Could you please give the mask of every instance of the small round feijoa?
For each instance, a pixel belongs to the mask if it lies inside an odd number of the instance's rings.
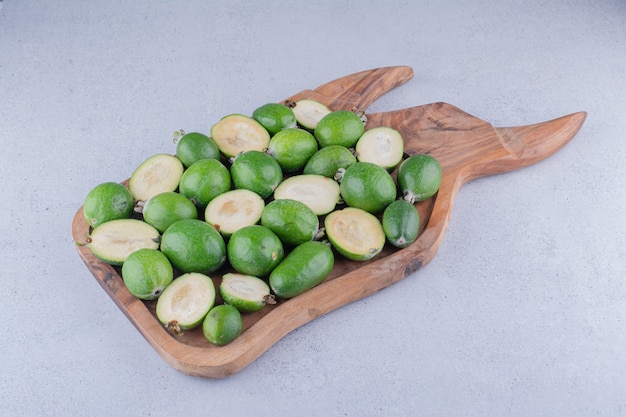
[[[253,110],[252,117],[264,127],[270,133],[271,137],[283,129],[296,127],[297,123],[296,118],[291,108],[281,103],[267,103]]]
[[[219,195],[230,190],[231,186],[231,178],[229,169],[219,160],[205,158],[194,162],[183,174],[180,180],[179,189],[179,193],[189,199],[200,209],[204,209],[210,201]]]
[[[223,275],[222,280],[219,286],[219,294],[224,302],[233,306],[244,313],[260,311],[267,304],[275,304],[274,296],[271,294],[269,285],[263,280],[255,276],[237,273],[227,273]]]
[[[215,227],[223,236],[228,237],[241,228],[258,223],[261,218],[265,205],[265,201],[256,193],[252,191],[244,189],[235,189],[224,193],[214,198],[207,206],[205,210],[205,221]]]
[[[351,207],[359,208],[369,212],[375,214],[381,211],[397,197],[397,190],[395,182],[389,172],[378,165],[368,162],[358,162],[346,168],[340,183],[340,188],[341,196],[346,204]]]
[[[175,222],[165,230],[161,238],[160,249],[168,258],[174,267],[183,272],[195,272],[206,273],[214,271],[221,267],[226,262],[226,244],[221,234],[212,226],[204,221],[197,219],[184,219]]]
[[[267,227],[260,225],[251,225],[240,229],[230,236],[227,247],[227,253],[231,266],[239,273],[261,277],[268,275],[284,258],[284,248],[282,243],[278,236]]]
[[[243,328],[243,320],[241,314],[238,309],[231,305],[227,304],[223,304],[213,307],[207,314],[202,324],[203,335],[212,345],[223,346],[228,344],[235,340],[242,332]]]
[[[222,154],[228,158],[236,156],[237,154],[251,150],[263,151],[268,147],[270,139],[270,134],[261,124],[252,118],[241,114],[232,114],[224,117],[211,127],[211,137]]]
[[[313,240],[319,231],[319,219],[312,209],[304,203],[300,201],[288,199],[280,199],[272,201],[266,205],[263,211],[261,219],[261,224],[267,227],[271,230],[286,244],[292,246],[296,246],[307,241]]]
[[[364,132],[364,124],[359,115],[349,110],[335,110],[323,117],[318,123],[314,131],[315,136],[319,142],[321,148],[331,145],[341,145],[349,148],[354,146],[360,137]]]
[[[167,154],[156,154],[146,160],[139,165],[132,174],[129,180],[128,185],[129,190],[136,201],[146,201],[153,196],[162,192],[175,191],[177,188],[184,169],[182,162],[175,156]]]
[[[198,132],[188,132],[190,133],[185,133],[176,141],[176,155],[181,161],[185,167],[188,167],[198,160],[206,158],[213,159],[220,159],[220,153],[219,149],[213,140],[206,135]]]
[[[269,197],[275,189],[283,180],[283,172],[278,162],[271,156],[264,152],[254,150],[250,150],[239,155],[235,158],[230,168],[230,173],[234,187],[238,189],[247,189],[256,193],[263,198]]]
[[[324,215],[334,210],[340,199],[340,186],[335,180],[321,175],[313,174],[301,174],[292,176],[284,180],[274,191],[274,200],[289,199],[299,201],[305,204],[317,215]]]
[[[330,145],[320,149],[314,154],[310,158],[303,169],[303,174],[313,174],[322,175],[329,178],[334,178],[339,169],[346,169],[351,165],[357,162],[357,160],[353,153],[349,149],[344,146],[338,145]]]
[[[400,248],[404,248],[408,246],[417,239],[420,225],[420,218],[419,213],[413,204],[403,199],[393,201],[384,211],[382,218],[382,224],[384,232],[391,245]]]
[[[193,219],[197,218],[198,214],[196,207],[187,197],[176,192],[163,192],[152,197],[146,201],[143,207],[143,217],[144,221],[156,228],[159,232],[163,233],[170,225],[179,220],[186,219]]]
[[[153,300],[159,297],[162,292],[173,281],[173,269],[168,259],[160,250],[144,248],[132,252],[123,263],[121,272],[124,283],[130,293],[142,300]]]
[[[318,150],[318,143],[312,134],[304,129],[296,128],[287,128],[278,132],[271,138],[267,152],[277,160],[282,169],[286,172],[291,173],[301,170],[306,164],[310,158]]]
[[[404,149],[404,141],[402,135],[396,130],[392,128],[382,126],[366,130],[359,139],[355,148],[357,159],[362,162],[370,162],[378,165],[388,170],[392,170],[402,161]]]
[[[326,234],[328,239],[336,250],[348,259],[358,261],[363,261],[371,259],[381,252],[384,246],[386,239],[381,223],[378,218],[366,211],[358,208],[348,207],[343,209],[334,211],[326,216],[324,223]]]
[[[130,218],[133,211],[134,200],[130,192],[124,185],[113,182],[105,182],[96,186],[89,191],[84,200],[83,209],[84,218],[91,227],[96,227],[108,221],[118,219]]]
[[[430,155],[424,154],[415,154],[404,160],[398,168],[397,177],[398,188],[406,200],[412,203],[426,200],[434,195],[438,190],[441,184],[442,178],[442,169],[437,159]]]

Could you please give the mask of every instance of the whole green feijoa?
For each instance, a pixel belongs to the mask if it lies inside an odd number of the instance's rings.
[[[267,227],[271,230],[287,245],[296,246],[307,241],[313,240],[319,231],[319,218],[308,205],[300,201],[288,199],[274,200],[266,205],[261,216],[261,224]]]
[[[400,248],[404,248],[408,246],[416,240],[418,235],[420,224],[420,219],[419,214],[415,206],[406,200],[400,199],[393,202],[384,210],[382,220],[383,229],[387,239],[393,246]]]
[[[239,229],[230,236],[227,247],[227,255],[231,265],[236,271],[243,274],[261,277],[268,275],[282,260],[284,256],[284,248],[282,243],[278,236],[267,227],[260,225],[251,225]]]
[[[130,218],[133,210],[134,201],[130,192],[124,185],[113,182],[106,182],[98,185],[89,191],[84,201],[83,208],[84,218],[90,226],[95,228],[101,224],[111,220]]]
[[[198,214],[196,207],[190,200],[183,195],[175,192],[163,192],[152,197],[145,202],[143,209],[143,218],[145,222],[153,226],[161,233],[165,231],[170,225],[179,220],[186,219],[193,219],[197,218]]]
[[[315,129],[314,134],[322,148],[331,145],[341,145],[349,148],[354,146],[360,137],[364,132],[364,124],[358,114],[348,110],[336,110],[326,115],[320,120]]]
[[[281,103],[267,103],[255,109],[252,114],[252,117],[259,123],[272,135],[274,135],[284,128],[292,128],[297,126],[297,121],[292,109]]]
[[[230,171],[233,184],[236,189],[247,189],[256,193],[263,198],[269,197],[277,186],[282,182],[283,178],[282,170],[278,162],[273,157],[266,153],[261,151],[251,150],[238,155],[234,160],[231,166]]]
[[[274,135],[270,141],[267,153],[274,157],[285,172],[295,172],[301,170],[305,165],[309,159],[318,150],[318,144],[314,136],[308,131],[298,128],[285,128]]]
[[[231,305],[227,304],[222,304],[214,307],[210,310],[204,319],[202,327],[204,337],[212,344],[220,346],[226,345],[236,339],[242,333],[243,327],[243,320],[241,314],[238,309]]]
[[[161,238],[160,249],[168,258],[174,267],[183,272],[194,272],[203,273],[215,271],[226,262],[226,244],[221,234],[212,226],[204,221],[197,219],[183,219],[174,223],[166,229]]]
[[[194,162],[182,175],[179,186],[179,193],[193,202],[198,208],[202,209],[206,208],[207,204],[216,197],[230,190],[231,188],[231,178],[229,169],[219,160],[205,158]]]
[[[397,176],[398,188],[406,200],[412,203],[426,200],[434,195],[438,190],[441,184],[442,178],[442,169],[437,159],[430,155],[424,154],[416,154],[404,160],[400,165],[398,169]]]
[[[329,178],[333,178],[339,169],[346,169],[351,165],[357,162],[357,160],[353,153],[349,149],[344,146],[338,145],[330,145],[320,149],[310,157],[303,170],[303,174],[313,174],[322,175]]]
[[[156,249],[143,248],[133,252],[127,257],[122,266],[122,278],[129,292],[138,298],[145,300],[155,300],[173,280],[173,269],[168,259],[160,250]]]
[[[176,155],[181,161],[185,167],[188,167],[198,160],[206,158],[213,159],[220,159],[220,153],[219,149],[213,140],[208,136],[198,132],[190,132],[182,135],[176,142]]]
[[[395,182],[387,170],[376,164],[367,162],[357,162],[346,169],[340,183],[340,189],[341,195],[344,201],[348,206],[362,209],[373,214],[381,211],[397,198],[397,190]]]

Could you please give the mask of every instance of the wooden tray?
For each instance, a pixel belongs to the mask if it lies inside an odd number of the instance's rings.
[[[412,245],[402,250],[386,247],[380,255],[368,262],[353,262],[338,256],[332,273],[323,283],[301,295],[265,308],[261,312],[244,315],[244,332],[235,341],[224,347],[211,346],[203,337],[199,328],[177,336],[171,335],[155,317],[155,302],[144,302],[131,295],[122,281],[120,269],[99,261],[84,244],[90,230],[82,215],[82,207],[78,209],[73,220],[72,231],[78,253],[101,286],[156,351],[174,368],[189,375],[213,378],[221,378],[241,370],[291,331],[320,316],[346,304],[360,299],[395,283],[413,273],[433,259],[443,239],[456,195],[462,185],[474,179],[521,168],[543,159],[560,149],[578,132],[586,117],[586,112],[579,112],[553,120],[528,126],[497,128],[451,105],[439,102],[391,112],[367,114],[367,127],[388,126],[395,128],[404,136],[406,154],[427,153],[437,158],[442,165],[443,177],[441,188],[432,199],[417,204],[422,224],[419,237]],[[346,109],[364,112],[371,103],[386,92],[412,78],[413,72],[410,67],[399,66],[369,70],[343,77],[312,90],[305,90],[285,100],[314,99],[326,104],[333,110]],[[217,286],[224,271],[211,274]]]

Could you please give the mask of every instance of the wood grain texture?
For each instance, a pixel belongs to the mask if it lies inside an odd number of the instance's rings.
[[[367,128],[386,125],[395,128],[404,136],[406,154],[426,153],[436,157],[442,165],[443,178],[440,190],[433,198],[416,204],[422,221],[419,237],[410,247],[400,250],[388,246],[373,260],[365,262],[350,261],[337,255],[333,272],[322,284],[290,300],[280,300],[274,305],[269,305],[259,312],[244,315],[244,330],[241,336],[229,345],[221,347],[210,345],[204,338],[200,329],[188,331],[179,336],[171,335],[155,317],[155,301],[145,302],[137,299],[128,292],[121,278],[120,268],[99,261],[85,245],[90,230],[82,215],[82,207],[78,209],[73,219],[72,232],[79,255],[104,290],[162,358],[174,368],[189,375],[212,378],[222,378],[241,370],[291,331],[328,312],[372,294],[401,280],[418,270],[433,259],[443,239],[452,211],[454,199],[462,185],[474,179],[522,168],[550,156],[575,136],[586,118],[586,113],[580,112],[549,121],[527,126],[498,128],[451,105],[444,103],[435,103],[390,112],[367,114]],[[285,100],[313,99],[328,105],[332,110],[347,109],[364,112],[378,97],[412,78],[413,73],[411,67],[386,67],[356,73],[325,84],[313,90],[305,90]],[[226,268],[211,275],[217,287]]]

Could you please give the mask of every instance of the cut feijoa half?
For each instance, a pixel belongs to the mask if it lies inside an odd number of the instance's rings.
[[[132,219],[117,219],[106,222],[92,230],[87,245],[95,256],[107,263],[114,265],[122,265],[129,255],[136,250],[144,248],[159,249],[160,237],[158,230],[147,223],[140,220]]]
[[[158,299],[156,307],[156,314],[159,320],[163,325],[174,333],[179,333],[184,330],[188,330],[197,326],[202,322],[209,311],[215,304],[216,293],[214,284],[212,280],[209,276],[199,273],[186,273],[173,280],[171,284],[166,287],[161,294]]]
[[[267,304],[275,304],[274,296],[270,292],[270,287],[265,281],[255,276],[238,273],[227,273],[223,275],[219,288],[219,294],[224,302],[233,306],[243,313],[260,311]]]
[[[324,104],[314,100],[308,99],[302,99],[292,104],[292,110],[299,125],[308,130],[313,131],[316,127],[319,121],[332,111]]]
[[[328,239],[336,250],[350,260],[361,261],[369,260],[381,252],[384,246],[386,239],[381,223],[378,218],[366,211],[358,208],[348,207],[341,210],[335,211],[326,216],[324,224],[326,233]]]
[[[136,201],[145,201],[153,196],[163,192],[174,191],[177,189],[184,170],[183,164],[177,157],[167,154],[157,154],[147,159],[137,167],[129,179],[128,186],[129,190]]]
[[[242,152],[252,150],[263,151],[268,147],[270,139],[270,134],[262,125],[253,118],[240,114],[231,114],[223,118],[211,127],[211,137],[218,147],[222,154],[229,158],[233,157]]]
[[[395,168],[402,160],[404,149],[404,142],[403,138],[399,132],[393,128],[381,126],[367,130],[364,133],[359,139],[355,148],[357,159],[362,162],[370,162],[380,166],[388,170]]]
[[[227,237],[243,227],[256,224],[261,218],[265,205],[265,201],[255,192],[245,189],[236,189],[224,193],[214,198],[207,206],[205,210],[205,221],[209,223],[224,236]]]
[[[290,177],[284,180],[274,191],[274,200],[289,199],[299,201],[305,204],[317,215],[324,215],[334,210],[340,198],[340,189],[339,185],[334,179],[328,178],[322,175],[312,174],[302,174]]]

